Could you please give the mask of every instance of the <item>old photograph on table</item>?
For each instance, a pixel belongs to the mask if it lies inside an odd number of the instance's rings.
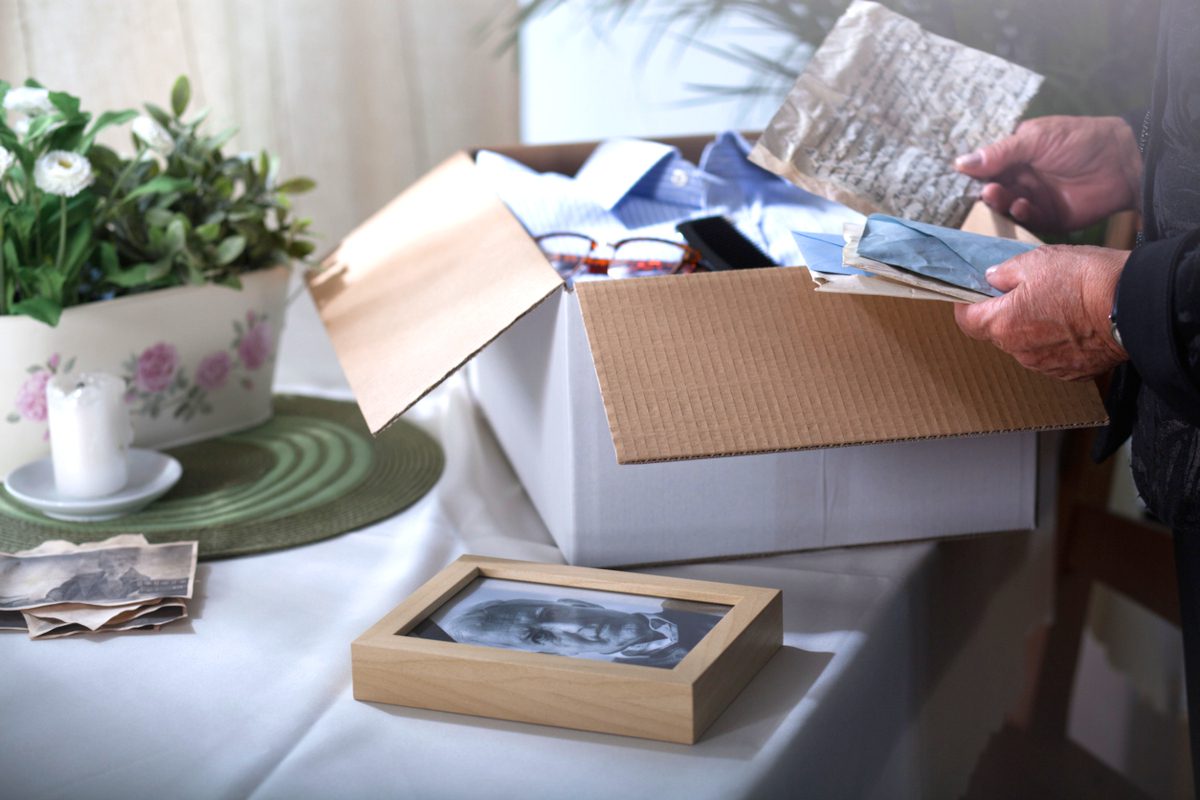
[[[422,638],[601,661],[667,668],[676,666],[724,616],[730,607],[674,599],[482,577],[473,581],[407,634]]]

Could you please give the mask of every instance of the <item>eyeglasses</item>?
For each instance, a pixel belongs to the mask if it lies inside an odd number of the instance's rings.
[[[566,232],[555,232],[536,236],[535,240],[559,275],[569,282],[586,275],[606,275],[612,278],[644,277],[694,272],[699,265],[701,254],[690,246],[669,240],[643,237],[628,238],[612,244],[601,244],[585,234]],[[611,248],[611,257],[601,257],[597,253],[603,247]]]

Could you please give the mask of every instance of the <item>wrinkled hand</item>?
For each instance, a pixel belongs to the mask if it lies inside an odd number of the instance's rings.
[[[956,170],[987,182],[980,195],[984,202],[995,210],[1038,230],[1069,231],[1082,229],[1118,211],[1135,208],[1139,205],[1142,161],[1133,132],[1120,117],[1089,117],[1049,116],[1024,121],[1013,135],[955,160]]]
[[[990,300],[954,307],[958,326],[970,337],[990,342],[1016,358],[1024,367],[1064,380],[1083,380],[1103,374],[1129,357],[1111,336],[1108,317],[1117,283],[1129,252],[1091,246],[1045,246],[1017,256],[988,271],[988,283],[1007,294]]]

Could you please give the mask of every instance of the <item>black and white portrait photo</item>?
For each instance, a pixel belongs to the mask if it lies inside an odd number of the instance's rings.
[[[661,598],[487,578],[481,578],[470,585],[410,631],[410,635],[430,639],[611,662],[666,668],[675,667],[723,617],[728,607]]]

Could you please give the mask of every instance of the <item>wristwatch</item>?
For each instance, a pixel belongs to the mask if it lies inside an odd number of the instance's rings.
[[[1119,292],[1114,291],[1114,295],[1113,304],[1109,315],[1110,329],[1111,336],[1120,347],[1124,350],[1124,347],[1118,325],[1118,302]]]

